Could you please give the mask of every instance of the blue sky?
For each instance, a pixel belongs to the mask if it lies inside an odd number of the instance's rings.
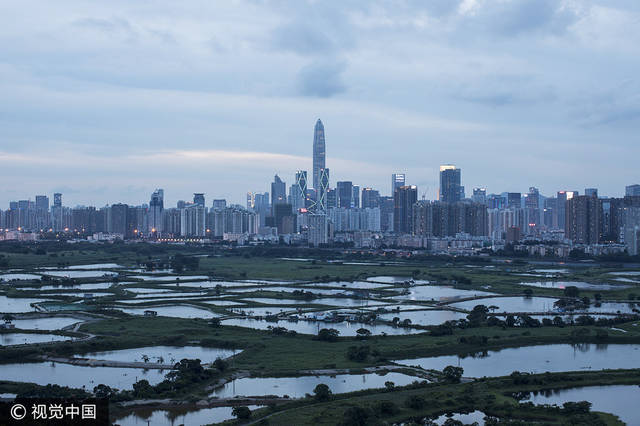
[[[326,128],[327,162],[333,180],[348,180],[389,193],[391,172],[406,172],[408,180],[431,200],[437,192],[439,164],[452,163],[462,168],[462,180],[467,189],[482,185],[490,192],[525,191],[537,185],[544,195],[596,186],[603,195],[622,196],[626,184],[639,183],[640,69],[640,3],[633,1],[470,0],[398,1],[167,1],[46,1],[0,2],[0,209],[10,201],[63,191],[65,205],[147,202],[155,187],[164,187],[169,206],[195,192],[206,192],[207,204],[215,197],[243,203],[246,191],[266,191],[275,172],[290,184],[296,169],[310,169],[314,122],[321,117]]]

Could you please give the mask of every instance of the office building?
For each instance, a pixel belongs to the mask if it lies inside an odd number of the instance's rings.
[[[342,181],[337,183],[337,207],[342,208],[348,209],[353,207],[353,186],[351,181]]]
[[[315,125],[314,131],[313,150],[313,188],[317,190],[321,187],[321,180],[320,176],[321,170],[326,168],[325,159],[326,155],[325,138],[325,133],[322,121],[318,119]]]
[[[152,193],[149,205],[148,214],[148,232],[157,234],[161,234],[163,230],[164,193],[163,189],[157,189]],[[139,231],[143,231],[142,229]]]
[[[635,185],[630,185],[625,187],[625,196],[640,196],[640,185],[638,184],[633,184]]]
[[[463,190],[461,186],[461,170],[452,165],[442,165],[440,168],[440,173],[439,177],[440,182],[439,193],[439,201],[453,203],[461,200],[463,195]]]
[[[199,205],[203,207],[205,207],[205,198],[204,193],[194,193],[193,196],[193,204]]]
[[[575,243],[584,244],[595,244],[599,243],[601,235],[602,213],[602,201],[595,197],[583,196],[575,196],[566,201],[565,237]]]
[[[405,186],[406,184],[406,175],[403,173],[395,173],[391,175],[391,195],[392,197],[395,192],[395,191],[398,187]]]
[[[394,232],[399,233],[411,233],[413,224],[413,206],[417,201],[417,187],[413,185],[409,187],[405,185],[396,189],[394,196]]]
[[[371,188],[363,188],[361,192],[361,208],[372,208],[379,207],[379,200],[380,196],[378,191]]]
[[[273,210],[276,205],[281,204],[287,204],[286,190],[286,186],[285,182],[281,180],[277,174],[274,177],[274,182],[271,183],[271,195],[272,215],[274,210]]]

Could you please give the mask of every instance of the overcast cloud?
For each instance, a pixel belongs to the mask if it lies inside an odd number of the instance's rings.
[[[332,181],[345,180],[390,193],[390,173],[403,172],[429,199],[436,196],[439,164],[452,163],[460,167],[467,192],[479,185],[491,192],[522,191],[536,185],[544,195],[596,186],[603,195],[622,196],[625,184],[639,183],[640,70],[640,7],[637,1],[588,0],[340,1],[125,1],[93,2],[66,0],[53,2],[24,0],[0,2],[0,209],[6,208],[9,201],[62,191],[65,204],[145,203],[155,188],[164,188],[168,205],[205,191],[208,205],[214,197],[242,203],[246,191],[267,191],[276,172],[290,185],[296,169],[310,170],[314,122],[321,117],[326,129],[327,161]]]

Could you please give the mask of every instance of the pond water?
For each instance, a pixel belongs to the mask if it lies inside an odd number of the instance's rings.
[[[0,377],[4,380],[9,381],[34,383],[42,385],[55,384],[77,388],[85,387],[89,391],[99,384],[103,384],[120,389],[131,389],[133,384],[138,380],[147,379],[151,385],[156,384],[163,380],[167,370],[131,368],[95,367],[79,366],[60,363],[43,362],[39,363],[26,363],[0,364]]]
[[[123,288],[123,290],[129,291],[138,294],[159,293],[166,293],[174,291],[170,289],[158,288],[142,288],[130,287]]]
[[[48,270],[43,274],[50,276],[59,277],[80,278],[102,277],[105,275],[115,275],[114,271],[96,270],[90,270],[86,271],[80,270]]]
[[[132,413],[120,418],[115,418],[114,422],[122,426],[146,426],[150,425],[159,426],[174,426],[178,425],[191,426],[197,426],[214,423],[218,423],[235,418],[232,414],[233,407],[216,407],[196,409],[192,408],[185,408],[159,409],[141,408],[137,409]],[[260,408],[260,406],[252,405],[248,409],[253,410]]]
[[[409,294],[396,296],[391,296],[393,299],[413,301],[425,301],[434,300],[441,301],[450,299],[479,296],[485,296],[494,295],[495,293],[473,290],[468,290],[458,289],[447,286],[426,285],[422,286],[416,286],[408,288]]]
[[[603,284],[605,283],[596,284],[584,282],[553,281],[539,281],[535,282],[520,282],[519,285],[536,287],[545,288],[549,288],[564,289],[569,286],[574,286],[581,289],[596,290],[613,290],[629,288],[629,286],[623,285]]]
[[[389,289],[392,288],[388,285],[369,282],[360,281],[352,282],[341,281],[341,282],[334,281],[332,282],[314,283],[304,284],[303,287],[336,287],[346,289]]]
[[[100,283],[90,283],[70,285],[64,285],[60,284],[56,285],[46,285],[38,287],[16,287],[17,289],[22,290],[42,290],[40,291],[49,290],[83,290],[104,289],[108,289],[114,284],[110,282],[102,282]]]
[[[98,263],[98,264],[76,265],[67,267],[66,269],[82,269],[86,270],[97,269],[101,269],[105,268],[106,269],[123,268],[124,266],[118,264],[112,263]]]
[[[251,307],[231,308],[227,311],[242,315],[257,316],[263,316],[272,315],[283,312],[295,312],[297,311],[295,307],[283,307],[276,306],[272,307]],[[307,308],[305,311],[309,309]]]
[[[283,327],[289,330],[293,330],[298,333],[305,334],[316,335],[320,329],[327,328],[332,328],[339,331],[339,336],[356,336],[356,331],[361,328],[366,328],[374,335],[381,335],[383,332],[389,335],[399,335],[412,334],[424,332],[423,330],[385,325],[375,325],[343,322],[339,323],[330,323],[319,321],[310,321],[300,320],[296,322],[293,321],[281,320],[277,322],[271,322],[264,320],[237,318],[222,320],[222,325],[228,325],[266,330],[270,327]]]
[[[433,420],[436,424],[440,426],[444,424],[448,419],[452,419],[461,422],[465,425],[472,424],[477,421],[478,426],[482,426],[486,423],[484,421],[485,413],[476,410],[470,413],[462,414],[464,413],[454,413],[450,417],[445,414],[441,415],[437,419]]]
[[[503,312],[545,312],[556,311],[554,304],[557,298],[533,297],[498,297],[494,298],[485,298],[454,303],[447,305],[471,311],[476,305],[497,306],[496,313]]]
[[[385,388],[385,382],[390,381],[400,387],[411,383],[416,380],[420,381],[425,380],[419,378],[399,373],[391,372],[384,375],[380,375],[373,373],[357,375],[340,374],[333,376],[314,376],[267,378],[243,378],[232,381],[213,391],[210,395],[222,398],[226,398],[238,396],[250,396],[273,395],[282,396],[287,395],[293,398],[303,397],[306,393],[313,394],[313,389],[319,384],[326,384],[334,394],[373,388]]]
[[[0,282],[4,280],[4,281],[19,280],[37,280],[42,279],[40,275],[31,274],[19,273],[13,273],[11,274],[0,274]]]
[[[535,404],[555,404],[559,406],[566,402],[588,401],[592,403],[592,410],[615,414],[628,425],[640,425],[640,410],[638,410],[638,401],[640,401],[640,386],[634,385],[613,385],[609,386],[595,386],[557,390],[548,392],[541,392],[522,402],[532,402]]]
[[[28,298],[9,298],[6,296],[0,296],[0,312],[5,313],[10,313],[31,312],[36,310],[30,306],[31,303],[35,303],[42,302],[44,299]]]
[[[198,297],[207,296],[207,294],[198,291],[194,292],[179,292],[168,291],[155,294],[150,294],[146,293],[144,294],[135,295],[136,301],[123,301],[123,303],[138,303],[147,301],[154,300],[161,298],[184,297]]]
[[[467,314],[453,311],[443,310],[422,310],[418,311],[408,311],[396,313],[390,313],[378,315],[378,318],[383,320],[392,321],[394,317],[399,317],[401,322],[406,319],[410,319],[412,324],[427,325],[436,325],[441,324],[447,321],[466,319]]]
[[[640,276],[640,271],[623,271],[619,272],[611,272],[610,274],[621,276]]]
[[[20,333],[6,333],[0,334],[0,346],[11,345],[28,344],[50,342],[56,341],[73,340],[73,337],[55,335],[51,334],[42,334]]]
[[[199,275],[186,276],[188,275],[178,276],[179,275],[159,276],[136,275],[128,277],[131,278],[142,279],[146,281],[175,281],[179,278],[181,282],[185,281],[184,282],[196,280],[206,280],[210,277],[207,276]]]
[[[392,284],[400,284],[404,282],[412,279],[412,277],[392,276],[373,276],[367,278],[367,281],[372,281],[385,283]],[[417,284],[428,284],[428,281],[424,280],[413,280]]]
[[[24,329],[47,330],[54,330],[61,329],[65,327],[83,321],[79,319],[71,317],[62,316],[60,317],[47,317],[28,319],[18,319],[12,321],[16,328]]]
[[[600,345],[592,344],[580,344],[576,345],[562,344],[555,344],[503,349],[499,351],[489,351],[477,357],[468,356],[463,358],[455,355],[400,360],[395,362],[406,365],[418,365],[422,368],[440,370],[449,365],[464,367],[464,377],[502,376],[510,374],[515,371],[538,373],[568,371],[631,368],[640,368],[640,344],[604,344]]]
[[[544,273],[561,273],[565,274],[571,272],[567,269],[533,269],[533,272]]]
[[[162,306],[138,308],[127,308],[115,307],[115,309],[119,309],[126,313],[134,315],[144,315],[144,310],[152,310],[157,312],[158,316],[162,316],[184,318],[211,318],[219,316],[219,315],[204,309],[188,306],[176,305],[178,306]]]
[[[160,357],[164,359],[162,363],[169,364],[173,364],[185,358],[194,359],[200,359],[203,364],[210,363],[216,360],[216,358],[227,358],[240,351],[227,349],[192,346],[177,347],[173,346],[155,346],[147,347],[135,348],[111,351],[95,352],[76,355],[73,357],[103,360],[129,362],[143,362],[143,354],[148,357],[150,363],[158,362]]]
[[[628,278],[618,277],[619,278],[614,278],[614,281],[623,282],[627,283],[640,284],[640,281]],[[627,288],[630,286],[619,286],[623,288]]]

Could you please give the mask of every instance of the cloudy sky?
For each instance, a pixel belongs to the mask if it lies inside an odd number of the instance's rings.
[[[640,3],[636,0],[579,0],[283,1],[250,0],[220,1],[50,1],[0,1],[0,208],[5,209],[10,201],[61,191],[66,205],[103,205],[114,202],[143,203],[157,186],[165,189],[166,205],[205,191],[208,205],[214,197],[242,203],[246,191],[267,191],[276,172],[290,185],[295,169],[311,169],[313,126],[318,117],[325,123],[328,165],[332,183],[342,179],[390,193],[390,173],[403,171],[427,198],[436,197],[439,164],[452,163],[460,167],[467,192],[479,185],[491,192],[522,191],[536,185],[546,196],[563,189],[580,190],[596,186],[603,195],[622,196],[625,184],[640,183],[640,80]]]

